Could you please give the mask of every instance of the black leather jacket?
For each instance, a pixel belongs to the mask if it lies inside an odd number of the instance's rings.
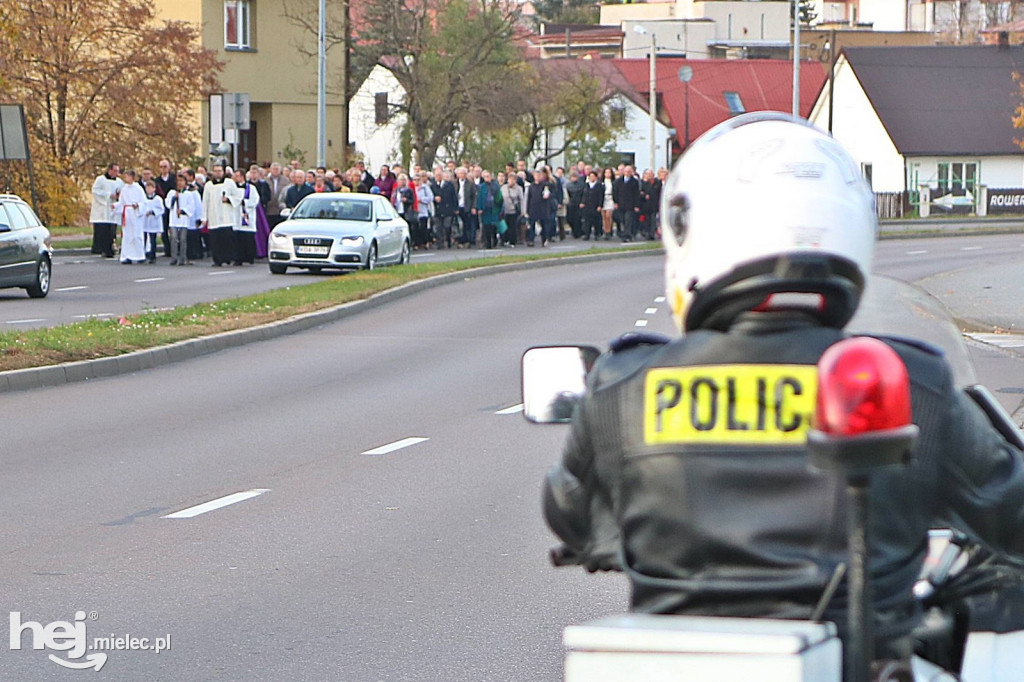
[[[843,482],[810,469],[802,443],[761,443],[756,434],[743,444],[714,442],[758,432],[769,440],[790,427],[804,430],[808,395],[799,403],[793,383],[773,394],[780,367],[814,366],[823,351],[845,335],[842,331],[819,326],[799,314],[746,313],[726,332],[696,331],[666,345],[640,345],[603,355],[589,376],[588,394],[578,408],[562,461],[548,473],[543,494],[545,518],[571,554],[591,570],[622,568],[632,581],[632,610],[655,613],[795,618],[808,618],[838,563],[846,561],[846,507]],[[938,355],[915,345],[890,341],[909,369],[913,417],[921,432],[909,468],[876,474],[871,488],[874,542],[870,564],[879,616],[878,637],[905,635],[918,619],[911,589],[925,555],[928,528],[956,527],[996,548],[1024,554],[1024,468],[1020,452],[1005,442],[974,403],[953,385],[947,363]],[[652,434],[668,419],[675,399],[676,425],[708,427],[707,434],[690,437],[677,430],[674,442],[652,442]],[[659,367],[691,378],[679,390],[656,391],[648,379]],[[843,629],[846,591],[842,587],[825,614]],[[762,394],[741,410],[733,395],[754,390]],[[695,379],[703,371],[710,380]]]

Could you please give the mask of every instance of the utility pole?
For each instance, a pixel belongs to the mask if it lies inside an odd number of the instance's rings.
[[[800,0],[793,0],[793,18],[794,22],[793,31],[793,82],[792,105],[792,113],[794,117],[800,117],[800,27],[799,4]]]
[[[348,144],[350,135],[349,130],[350,71],[350,49],[351,45],[350,12],[350,0],[340,0],[342,14],[341,18],[342,44],[341,59],[342,75],[341,112],[341,160],[340,169],[344,171],[349,167]]]
[[[656,132],[657,110],[656,87],[656,39],[653,31],[649,31],[641,25],[636,25],[633,30],[640,35],[650,35],[649,72],[649,112],[650,126],[649,130],[650,144],[650,166],[655,172],[657,168],[656,153]]]
[[[317,91],[317,166],[326,166],[326,0],[319,0],[318,33],[318,68]]]

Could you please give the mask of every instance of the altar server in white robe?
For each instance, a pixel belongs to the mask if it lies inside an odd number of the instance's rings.
[[[122,237],[120,260],[121,264],[141,263],[146,259],[143,233],[143,219],[142,207],[146,199],[146,195],[142,187],[136,181],[136,174],[134,170],[125,170],[124,175],[124,185],[114,206],[115,216],[121,225]]]
[[[234,265],[240,266],[244,263],[255,264],[256,248],[255,242],[257,226],[257,207],[260,201],[259,191],[255,185],[246,181],[245,174],[240,170],[235,170],[232,178],[242,193],[242,198],[235,210],[235,221],[233,226],[235,250]]]
[[[155,264],[157,251],[157,242],[163,231],[163,222],[164,206],[163,199],[157,193],[156,181],[150,180],[145,183],[146,199],[141,208],[143,216],[143,230],[145,242],[146,258],[150,264]]]
[[[176,180],[177,188],[169,191],[164,201],[169,215],[169,231],[171,254],[172,259],[170,264],[184,266],[193,262],[187,258],[188,250],[188,234],[190,230],[197,231],[202,209],[201,198],[194,184],[190,185],[184,173],[178,173]]]
[[[225,168],[220,164],[212,166],[212,178],[204,185],[202,207],[203,224],[208,230],[208,238],[214,266],[218,267],[234,260],[233,230],[236,208],[242,201],[244,191],[237,187],[236,183],[225,177]]]

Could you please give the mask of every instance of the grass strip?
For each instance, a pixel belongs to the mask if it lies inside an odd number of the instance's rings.
[[[653,242],[647,245],[625,249],[595,248],[570,254],[547,254],[504,256],[457,261],[390,267],[367,272],[353,272],[310,283],[290,286],[242,297],[178,307],[171,310],[147,311],[118,318],[95,319],[52,327],[0,333],[0,371],[6,371],[114,356],[208,335],[251,327],[369,297],[375,294],[406,283],[448,273],[501,264],[642,249],[659,249],[661,243]]]

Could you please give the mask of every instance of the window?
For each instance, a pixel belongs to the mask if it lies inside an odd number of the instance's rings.
[[[739,93],[732,91],[723,92],[723,96],[728,106],[731,115],[735,116],[740,114],[745,113],[745,108],[740,97]]]
[[[966,192],[974,192],[977,181],[977,162],[939,162],[938,167],[938,188],[941,195],[950,192],[961,196]]]
[[[11,222],[12,229],[17,230],[29,227],[29,224],[24,214],[19,210],[17,204],[10,203],[6,205],[7,212]]]
[[[379,92],[374,95],[375,113],[375,125],[385,125],[388,121],[389,117],[388,112],[388,92]]]
[[[320,197],[312,198],[302,201],[292,213],[292,218],[310,218],[330,220],[342,220],[366,222],[370,220],[370,202],[359,199],[339,198],[332,197],[324,198]]]
[[[626,127],[626,110],[622,107],[613,106],[609,108],[609,122],[613,127],[622,128]]]
[[[251,35],[251,8],[249,0],[225,0],[224,9],[225,26],[224,39],[225,49],[248,49],[252,48]]]
[[[384,198],[378,198],[376,210],[378,219],[394,219],[400,217],[395,210],[393,205]]]
[[[24,216],[28,226],[31,227],[37,227],[41,225],[41,223],[27,204],[14,204],[19,209]]]
[[[873,163],[861,163],[861,168],[862,174],[866,181],[869,187],[873,188]]]
[[[7,232],[11,230],[10,221],[2,204],[0,204],[0,232]]]

